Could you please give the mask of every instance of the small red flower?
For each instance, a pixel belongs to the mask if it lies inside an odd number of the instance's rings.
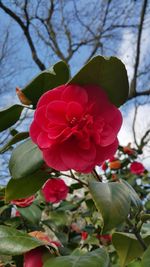
[[[43,266],[43,262],[42,257],[45,250],[41,247],[37,248],[36,248],[26,253],[25,252],[24,259],[24,263],[23,267],[41,267]]]
[[[42,189],[42,192],[46,201],[48,202],[57,203],[61,201],[62,200],[66,199],[69,190],[68,187],[62,179],[58,178],[54,179],[51,179],[47,180]]]
[[[82,240],[86,240],[88,236],[88,233],[86,231],[82,231],[84,232],[81,232],[81,238]]]
[[[81,86],[74,84],[70,85],[62,85],[43,94],[38,103],[30,129],[30,136],[34,143],[36,143],[43,153],[43,158],[47,165],[57,170],[65,171],[73,169],[79,172],[87,173],[91,172],[96,165],[100,165],[115,154],[118,146],[118,142],[117,135],[122,123],[122,117],[120,112],[109,100],[106,94],[99,86],[93,85],[87,85]]]
[[[35,198],[34,194],[33,196],[28,197],[26,198],[14,200],[10,201],[12,202],[10,203],[20,207],[25,207],[30,206],[33,202]]]
[[[145,168],[142,163],[138,162],[134,161],[136,162],[131,163],[130,168],[130,172],[134,174],[142,174],[145,170]]]

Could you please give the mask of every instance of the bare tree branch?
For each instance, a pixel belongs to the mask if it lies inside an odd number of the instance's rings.
[[[137,97],[142,96],[150,96],[150,89],[147,90],[139,92],[135,92],[135,94],[133,95],[129,95],[128,101],[129,100],[131,100]]]
[[[136,128],[135,130],[136,123],[138,112],[138,107],[139,107],[136,103],[135,105],[135,109],[133,121],[132,128],[134,140],[135,143],[138,149],[138,146],[139,148],[136,136]]]
[[[133,78],[131,83],[130,94],[131,98],[133,96],[138,96],[136,95],[137,87],[136,89],[137,85],[137,75],[139,64],[140,58],[140,54],[141,40],[143,27],[145,15],[146,15],[146,9],[148,4],[148,0],[144,0],[143,3],[142,9],[141,12],[140,22],[138,30],[138,34],[136,48],[136,56],[135,60],[134,73]]]
[[[29,22],[26,7],[27,9],[27,0],[25,6],[27,22],[27,25],[25,25],[21,19],[10,9],[3,4],[1,0],[0,2],[0,8],[11,17],[16,21],[23,31],[26,38],[32,54],[32,57],[35,63],[36,63],[40,70],[44,70],[46,68],[42,61],[39,58],[31,36],[29,30]]]

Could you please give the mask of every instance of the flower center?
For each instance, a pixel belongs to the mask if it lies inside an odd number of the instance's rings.
[[[74,117],[76,116],[72,117],[73,118],[69,120],[69,125],[71,128],[76,127],[78,128],[75,128],[82,131],[85,128],[83,127],[90,128],[91,128],[93,124],[93,118],[90,114],[86,114],[84,115],[80,118]]]
[[[77,124],[78,120],[76,117],[73,117],[69,122],[71,126],[75,126]]]

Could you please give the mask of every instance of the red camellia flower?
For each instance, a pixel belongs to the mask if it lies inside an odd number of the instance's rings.
[[[11,201],[11,204],[13,204],[20,207],[25,207],[30,206],[33,202],[35,198],[34,194],[33,196],[31,196],[27,198],[20,199]]]
[[[136,162],[131,163],[130,168],[130,172],[134,174],[142,174],[145,170],[145,168],[142,163],[138,162],[134,161]]]
[[[57,203],[61,201],[62,200],[66,199],[67,195],[69,190],[68,187],[62,179],[58,178],[56,179],[51,179],[47,180],[42,189],[42,192],[46,201],[48,202]]]
[[[57,170],[65,171],[71,169],[85,173],[91,172],[96,165],[99,165],[107,159],[114,155],[118,146],[117,134],[122,124],[122,117],[120,112],[109,100],[106,94],[99,86],[91,85],[80,86],[75,84],[70,85],[62,85],[43,94],[38,103],[30,129],[30,136],[34,143],[36,143],[43,153],[44,159],[47,165]]]

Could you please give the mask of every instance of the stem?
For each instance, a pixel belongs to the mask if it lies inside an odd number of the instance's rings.
[[[94,177],[94,179],[95,177],[97,181],[102,182],[102,178],[98,175],[95,169],[93,169],[92,173]]]
[[[21,106],[28,109],[34,110],[32,106],[31,108],[31,104],[30,106],[22,104]]]
[[[77,181],[84,186],[88,187],[88,184],[82,181],[75,177],[73,173],[71,172],[73,171],[70,171],[71,175],[66,174],[62,173],[59,173],[63,176],[65,176],[69,178],[73,178],[72,179]]]
[[[133,232],[141,245],[144,251],[147,249],[147,246],[141,236],[139,232],[137,232],[136,228]]]
[[[136,237],[142,247],[144,251],[147,249],[147,245],[145,243],[138,230],[136,226],[134,226],[130,220],[131,219],[127,219],[127,221],[128,225],[132,227],[132,231]]]

